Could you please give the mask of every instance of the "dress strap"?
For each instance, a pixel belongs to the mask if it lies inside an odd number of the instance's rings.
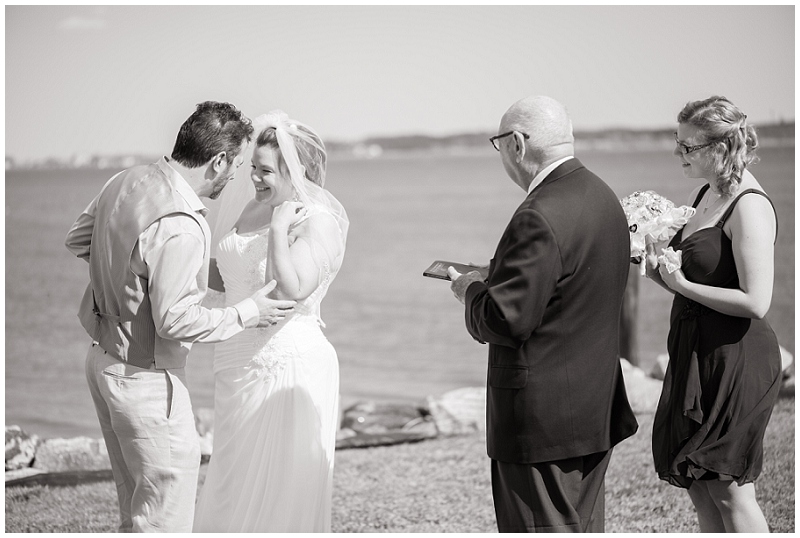
[[[769,201],[772,206],[776,216],[776,237],[777,239],[778,224],[777,213],[774,204],[767,194],[757,189],[747,189],[738,195],[725,211],[725,212],[715,226],[723,229],[723,227],[733,211],[740,198],[745,195],[751,193],[755,193],[764,196]]]
[[[709,184],[705,184],[700,190],[692,206],[693,208],[697,208],[698,205],[703,196],[707,191],[710,187],[710,185]]]

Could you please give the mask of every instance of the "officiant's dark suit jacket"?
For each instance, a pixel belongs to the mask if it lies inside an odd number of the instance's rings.
[[[636,432],[638,425],[627,400],[619,360],[620,313],[629,270],[629,236],[627,221],[616,195],[603,181],[574,158],[556,167],[517,209],[502,236],[484,282],[471,283],[465,297],[467,329],[476,340],[489,344],[487,407],[487,447],[489,458],[507,463],[536,463],[560,460],[605,451]]]

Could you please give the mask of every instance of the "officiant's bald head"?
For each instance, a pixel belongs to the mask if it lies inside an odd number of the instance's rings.
[[[518,101],[511,106],[502,117],[500,125],[500,132],[515,131],[529,135],[525,142],[531,159],[540,165],[574,154],[572,124],[564,105],[552,98],[545,96],[529,96]]]

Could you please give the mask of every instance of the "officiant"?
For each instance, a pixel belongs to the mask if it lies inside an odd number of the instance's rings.
[[[491,462],[492,488],[498,528],[500,532],[604,532],[604,478],[613,446],[635,433],[638,427],[625,393],[619,357],[620,314],[629,268],[629,234],[626,218],[614,192],[574,156],[572,126],[564,106],[549,97],[532,96],[513,104],[501,119],[498,134],[489,139],[498,152],[507,175],[527,193],[500,239],[485,280],[477,271],[462,275],[450,268],[453,294],[464,304],[467,330],[477,341],[489,344],[487,403],[487,448]]]

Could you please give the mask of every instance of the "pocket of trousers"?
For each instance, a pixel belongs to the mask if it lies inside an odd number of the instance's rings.
[[[173,406],[174,400],[174,382],[171,375],[168,370],[164,370],[166,379],[167,387],[167,395],[166,418],[169,419],[172,413]]]
[[[137,375],[140,372],[146,372],[147,370],[142,368],[136,367],[124,362],[115,362],[102,369],[102,374],[107,377],[114,379],[126,381],[142,381],[141,377]]]
[[[106,370],[103,370],[102,373],[104,376],[116,379],[128,381],[140,381],[141,379],[137,377],[133,376],[122,375],[114,372],[110,372]]]

